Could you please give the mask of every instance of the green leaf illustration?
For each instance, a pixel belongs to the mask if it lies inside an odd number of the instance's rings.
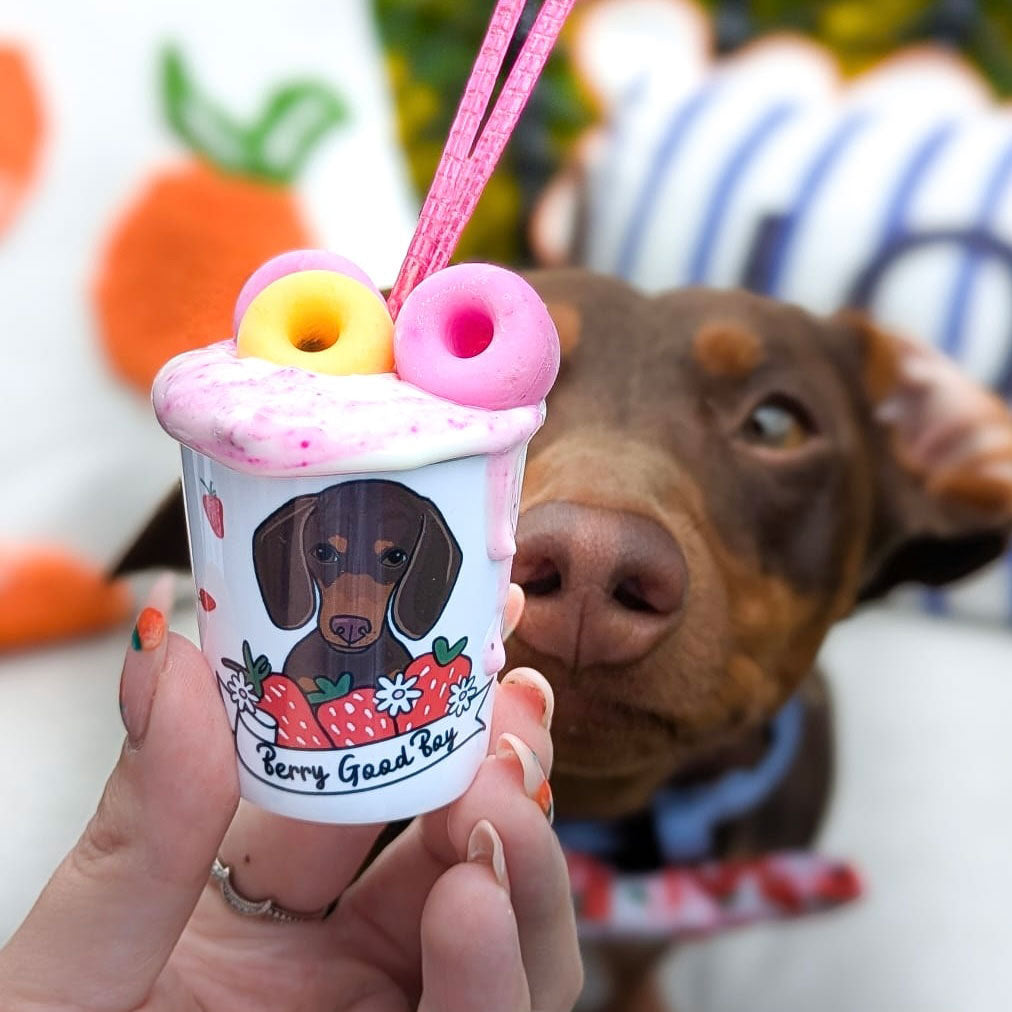
[[[307,693],[307,698],[310,703],[315,705],[341,698],[349,694],[353,684],[353,675],[349,672],[343,672],[335,681],[323,676],[317,676],[314,680],[318,690]]]
[[[444,667],[448,665],[462,653],[468,642],[467,637],[463,637],[450,647],[447,638],[443,637],[439,637],[434,640],[432,652],[437,664]]]
[[[166,47],[162,57],[161,88],[165,115],[174,132],[189,149],[223,171],[279,184],[289,184],[294,180],[323,136],[349,118],[346,104],[326,83],[312,79],[288,82],[268,97],[260,114],[252,124],[245,125],[229,114],[194,82],[177,47]]]

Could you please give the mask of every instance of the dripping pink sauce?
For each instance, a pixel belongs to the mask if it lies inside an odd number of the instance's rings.
[[[497,410],[463,406],[435,396],[392,374],[337,376],[284,367],[253,357],[238,358],[233,341],[225,341],[175,357],[157,374],[152,393],[153,407],[163,428],[178,441],[240,472],[273,477],[283,477],[414,468],[438,461],[482,454],[502,454],[526,443],[544,420],[544,404]]]

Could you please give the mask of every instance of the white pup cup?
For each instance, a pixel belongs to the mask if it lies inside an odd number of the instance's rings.
[[[501,635],[527,442],[544,420],[544,401],[494,408],[451,402],[389,372],[366,375],[330,375],[241,355],[233,342],[224,342],[172,359],[157,377],[152,397],[161,424],[182,444],[182,471],[202,649],[213,671],[235,740],[242,797],[281,815],[325,823],[381,823],[437,809],[466,791],[487,752],[496,678],[505,661]],[[443,292],[434,324],[448,329],[447,356],[464,326],[478,328],[485,348],[464,347],[474,369],[489,348],[499,361],[510,331],[490,291],[477,304],[467,272],[463,308],[457,314]],[[399,317],[416,323],[427,307],[407,299]]]
[[[519,490],[522,453],[501,458],[477,456],[425,466],[412,471],[271,479],[241,473],[184,447],[183,474],[202,648],[215,674],[235,738],[242,796],[273,812],[319,822],[374,823],[410,816],[448,804],[466,789],[486,753],[496,674],[502,665],[501,622],[511,560],[490,558],[484,506],[501,467],[505,485]]]

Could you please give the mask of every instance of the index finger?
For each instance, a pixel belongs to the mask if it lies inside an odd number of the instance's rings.
[[[188,640],[166,634],[163,611],[151,608],[161,620],[156,643],[134,648],[124,669],[124,692],[132,705],[143,695],[151,709],[142,741],[125,745],[95,814],[74,849],[60,865],[23,924],[0,954],[0,992],[9,1000],[37,1001],[49,1006],[84,1007],[96,1003],[126,1008],[142,1004],[179,938],[204,887],[208,870],[237,801],[235,768],[225,716],[204,658]]]

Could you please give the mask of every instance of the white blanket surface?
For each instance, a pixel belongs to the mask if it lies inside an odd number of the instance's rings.
[[[867,899],[843,911],[794,923],[753,928],[681,948],[665,968],[665,977],[674,1007],[699,1012],[897,1012],[901,1010],[1005,1012],[1012,1007],[1012,962],[1009,957],[1012,869],[1008,860],[1012,831],[1012,643],[1007,632],[886,610],[870,610],[836,628],[823,653],[823,664],[833,687],[839,743],[839,770],[834,802],[819,845],[824,851],[856,860],[867,877]],[[0,761],[4,815],[0,851],[0,939],[15,928],[91,813],[123,741],[117,706],[117,684],[127,629],[91,641],[0,659]],[[194,613],[187,599],[173,617],[173,628],[195,635]]]

